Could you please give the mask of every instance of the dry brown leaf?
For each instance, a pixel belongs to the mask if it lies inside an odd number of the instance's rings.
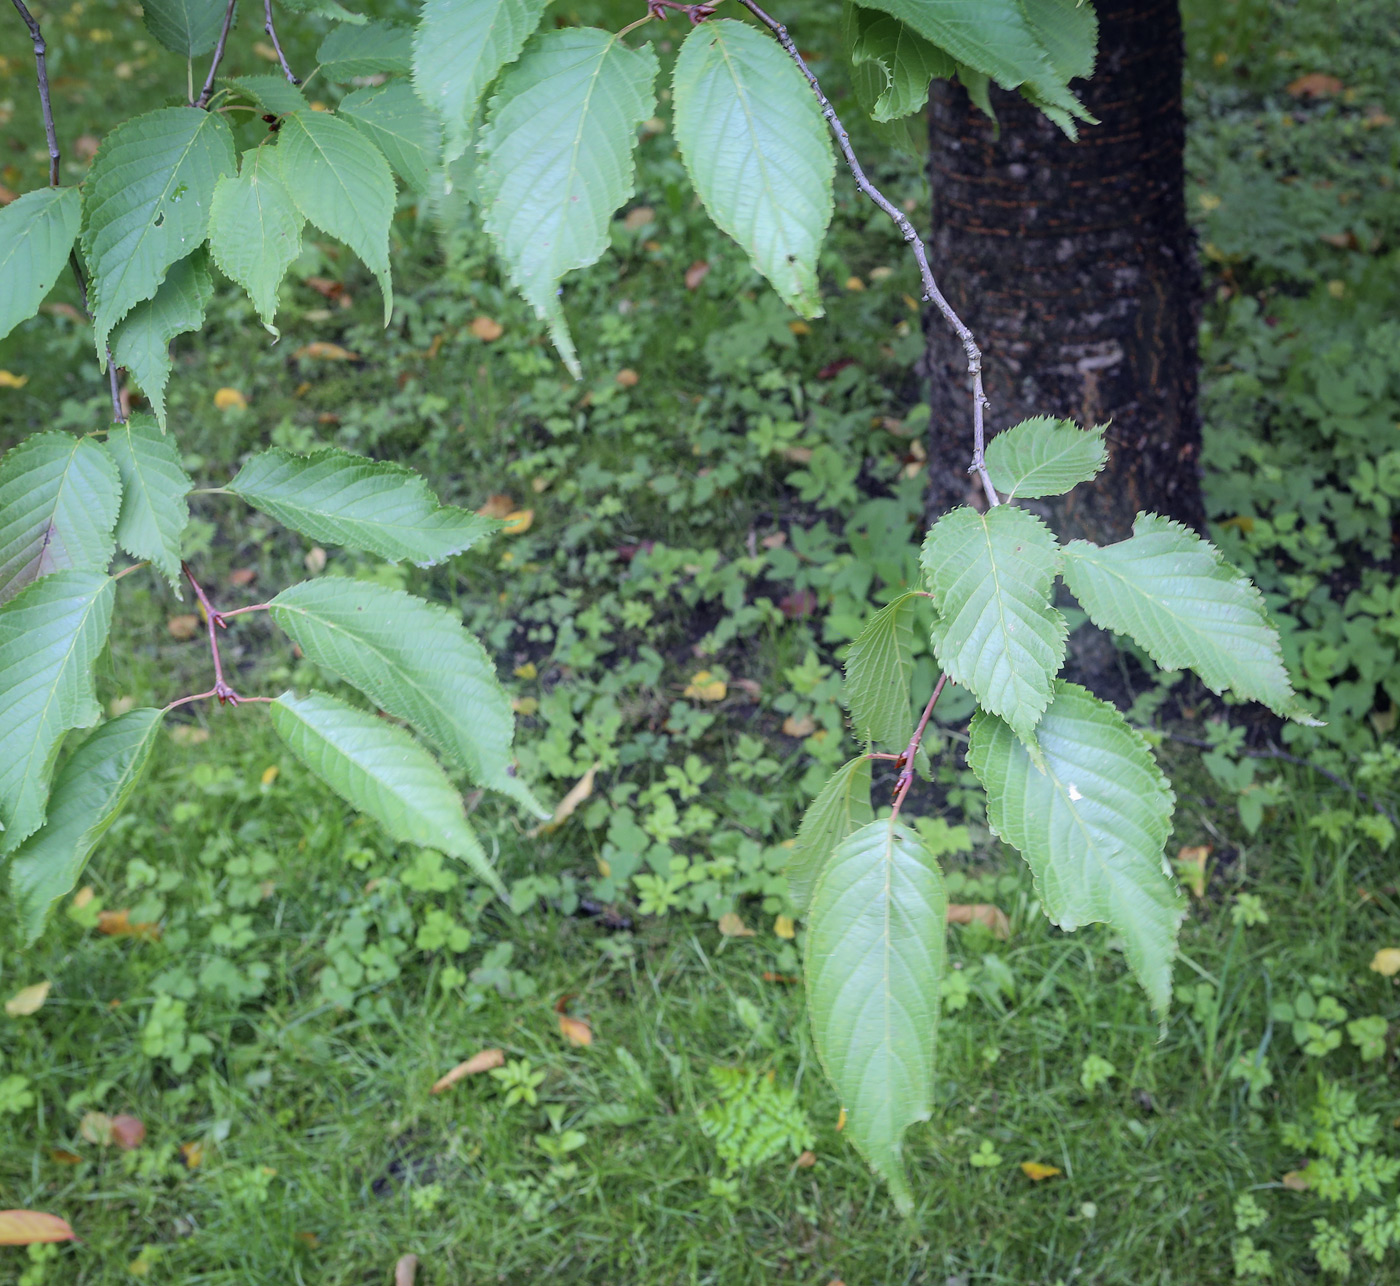
[[[49,1148],[50,1159],[58,1164],[69,1165],[83,1164],[84,1158],[79,1155],[65,1149],[57,1148]]]
[[[655,217],[655,212],[653,208],[645,205],[636,207],[628,212],[624,219],[624,226],[629,231],[637,231],[653,221]]]
[[[120,1150],[129,1151],[139,1148],[144,1141],[146,1134],[144,1123],[137,1117],[127,1114],[119,1114],[111,1118],[111,1140]]]
[[[1207,861],[1213,850],[1211,845],[1181,846],[1174,864],[1179,879],[1188,887],[1195,898],[1199,899],[1204,896],[1207,882]]]
[[[419,1262],[418,1256],[414,1254],[405,1254],[399,1258],[395,1266],[394,1275],[394,1286],[414,1286]]]
[[[1061,1168],[1033,1161],[1022,1162],[1020,1167],[1023,1173],[1031,1180],[1037,1183],[1062,1174]]]
[[[615,380],[618,385],[625,388],[635,387],[639,381],[640,377],[637,371],[631,368],[624,368],[615,375]]]
[[[731,911],[723,914],[718,921],[718,928],[722,935],[729,937],[750,937],[755,936],[755,931],[747,926],[742,919],[736,912]]]
[[[708,261],[700,260],[692,263],[687,269],[684,275],[684,284],[688,290],[696,290],[710,272],[710,265]]]
[[[792,334],[798,337],[811,334],[811,328],[807,323],[800,320],[793,320],[788,323],[788,328]]]
[[[343,283],[336,280],[318,276],[304,278],[305,284],[329,300],[337,300],[345,294],[345,288]]]
[[[970,924],[976,921],[986,926],[998,940],[1006,940],[1010,935],[1010,922],[1004,911],[991,904],[949,904],[947,912],[947,922],[951,924]]]
[[[1281,1180],[1282,1186],[1287,1190],[1298,1192],[1307,1191],[1311,1186],[1310,1180],[1306,1177],[1306,1170],[1293,1170],[1282,1175]]]
[[[240,588],[250,585],[257,579],[258,573],[257,569],[252,567],[233,569],[228,578],[230,585]]]
[[[1287,91],[1291,96],[1297,97],[1320,98],[1333,97],[1342,93],[1345,85],[1337,77],[1322,73],[1310,73],[1296,79],[1288,84]]]
[[[787,716],[782,726],[782,730],[785,735],[795,738],[805,738],[811,735],[816,727],[816,721],[810,715],[798,716]]]
[[[455,1066],[435,1082],[430,1092],[434,1094],[441,1093],[465,1077],[493,1069],[504,1065],[506,1057],[500,1048],[487,1048]]]
[[[5,1013],[11,1017],[29,1016],[38,1011],[44,1004],[51,988],[51,981],[45,980],[19,990],[4,1005]]]
[[[796,1160],[795,1164],[797,1168],[810,1168],[816,1165],[817,1159],[816,1154],[810,1150],[803,1150]]]
[[[1391,977],[1400,971],[1400,948],[1383,948],[1376,952],[1369,967],[1373,971],[1385,977]]]
[[[25,1245],[75,1240],[75,1235],[69,1224],[59,1217],[45,1213],[23,1210],[2,1210],[0,1214],[0,1245]]]
[[[559,828],[576,810],[580,804],[592,795],[597,771],[600,765],[595,762],[560,801],[551,819],[527,831],[527,838],[535,838],[542,834],[550,833]]]
[[[560,1032],[571,1045],[584,1047],[589,1046],[593,1043],[594,1035],[590,1025],[587,1021],[561,1012],[558,1017],[558,1023]]]
[[[469,324],[468,329],[474,337],[488,343],[498,340],[504,334],[504,327],[494,319],[483,315],[477,317]]]
[[[215,392],[214,399],[215,407],[220,410],[237,409],[246,409],[247,403],[245,397],[239,390],[229,387],[222,387]]]
[[[534,513],[533,509],[523,509],[511,512],[505,515],[504,524],[501,530],[502,534],[510,536],[522,534],[530,529],[533,523]]]
[[[516,508],[516,503],[511,495],[504,493],[494,493],[489,495],[485,503],[476,511],[479,515],[494,519],[503,519]]]
[[[316,340],[304,345],[293,352],[292,356],[297,359],[306,359],[332,361],[359,361],[357,355],[340,345],[331,342]]]
[[[795,985],[802,980],[796,975],[781,974],[770,971],[765,971],[761,976],[764,982],[781,984],[786,985]]]
[[[202,622],[197,614],[177,614],[169,618],[167,622],[167,630],[172,637],[180,641],[187,641],[194,638],[200,633]]]
[[[0,206],[8,205],[18,198],[19,194],[2,184],[0,184]]]
[[[110,936],[131,936],[155,942],[162,935],[159,923],[149,922],[132,923],[129,918],[129,908],[113,909],[98,912],[97,928],[100,933]]]

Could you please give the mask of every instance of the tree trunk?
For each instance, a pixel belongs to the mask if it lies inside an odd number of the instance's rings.
[[[1072,142],[1017,94],[991,90],[1001,130],[972,106],[960,85],[936,80],[930,104],[933,272],[984,351],[989,434],[1035,414],[1069,418],[1085,425],[1108,423],[1109,463],[1098,481],[1042,509],[1059,535],[1107,542],[1128,536],[1136,512],[1157,511],[1199,528],[1205,523],[1199,483],[1200,428],[1196,403],[1199,280],[1184,199],[1183,43],[1178,0],[1094,0],[1101,24],[1095,77],[1075,87],[1100,124],[1080,126],[1080,141]],[[978,498],[966,469],[971,450],[971,415],[965,359],[955,339],[936,315],[929,323],[928,371],[931,378],[931,515]]]

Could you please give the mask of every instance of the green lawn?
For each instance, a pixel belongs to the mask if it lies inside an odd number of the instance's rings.
[[[82,1241],[38,1253],[0,1247],[0,1282],[383,1283],[399,1254],[417,1252],[425,1286],[498,1282],[967,1284],[1314,1282],[1349,1258],[1352,1283],[1396,1280],[1400,1149],[1393,981],[1369,969],[1376,950],[1400,946],[1394,831],[1349,789],[1297,765],[1244,757],[1209,693],[1139,684],[1137,722],[1220,745],[1208,757],[1162,738],[1180,803],[1170,848],[1212,846],[1203,897],[1192,897],[1171,1015],[1156,1022],[1108,932],[1051,930],[1023,868],[991,839],[961,756],[968,706],[942,702],[936,778],[915,800],[950,874],[953,901],[1001,907],[1010,929],[952,928],[935,1118],[911,1131],[907,1150],[918,1209],[903,1221],[838,1132],[838,1106],[812,1055],[781,868],[802,807],[846,748],[838,698],[840,650],[914,572],[921,507],[920,328],[898,239],[845,189],[823,271],[830,317],[802,334],[692,204],[664,130],[643,142],[639,214],[615,224],[615,253],[565,290],[587,375],[572,385],[467,226],[442,243],[405,204],[394,325],[381,331],[374,282],[329,244],[306,249],[272,346],[244,301],[224,291],[202,336],[178,342],[169,422],[201,487],[220,488],[254,444],[335,444],[417,465],[445,498],[475,508],[500,495],[531,524],[431,572],[384,568],[333,549],[317,574],[369,577],[453,603],[487,642],[518,705],[521,773],[554,801],[597,764],[595,791],[561,829],[531,838],[513,813],[486,799],[474,815],[513,894],[508,908],[436,856],[399,849],[313,781],[274,739],[259,709],[187,709],[170,722],[148,781],[92,861],[85,896],[28,952],[0,908],[0,1000],[45,979],[53,989],[33,1015],[0,1018],[0,1204],[63,1214]],[[1303,688],[1331,723],[1288,748],[1395,806],[1399,625],[1389,501],[1400,420],[1400,344],[1385,345],[1400,293],[1396,44],[1384,3],[1190,5],[1193,200],[1208,276],[1205,400],[1216,534],[1266,588]],[[50,12],[57,107],[69,140],[184,79],[177,59],[148,47],[128,7],[88,3]],[[0,344],[0,367],[28,380],[0,391],[0,446],[42,425],[88,431],[105,405],[86,327],[46,314]],[[217,492],[195,498],[190,559],[220,606],[257,602],[318,567],[322,553]],[[207,653],[168,627],[191,608],[151,576],[127,577],[102,700],[162,703],[207,683]],[[326,684],[260,616],[238,618],[224,648],[246,693]],[[0,181],[17,191],[43,181],[23,41],[6,44],[0,132],[17,143]],[[922,197],[917,162],[886,156],[873,169],[901,200]],[[141,1117],[142,1147],[103,1146],[93,1112]],[[510,1061],[433,1096],[436,1078],[485,1048]],[[1286,88],[1313,71],[1338,76],[1348,93],[1312,103]],[[283,34],[294,66],[312,63],[313,22]],[[106,935],[98,915],[119,910],[156,933]],[[738,1096],[722,1100],[717,1068],[753,1073]],[[565,1039],[559,1009],[589,1024],[591,1045]],[[824,4],[810,28],[818,48],[836,10]],[[720,933],[725,913],[737,913],[752,936]],[[315,356],[313,340],[340,345],[350,359]],[[217,390],[236,389],[247,407],[218,408]],[[1060,1170],[1033,1182],[1024,1161]]]

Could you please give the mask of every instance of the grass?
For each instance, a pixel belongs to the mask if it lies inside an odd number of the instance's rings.
[[[825,264],[830,321],[799,337],[755,285],[744,259],[691,209],[665,134],[643,143],[643,221],[615,229],[615,255],[566,291],[589,374],[580,397],[468,232],[448,259],[403,210],[394,327],[380,330],[373,284],[332,247],[310,246],[285,294],[284,341],[266,345],[245,303],[225,293],[198,340],[178,343],[170,421],[200,485],[218,488],[253,445],[333,443],[415,463],[446,497],[474,507],[495,492],[534,512],[531,529],[433,572],[386,569],[331,550],[328,572],[385,579],[454,603],[489,643],[521,709],[521,770],[556,798],[597,761],[599,788],[566,828],[536,840],[489,801],[476,814],[514,896],[508,910],[435,861],[396,849],[317,786],[280,748],[256,710],[185,712],[86,876],[94,901],[59,914],[39,947],[22,953],[0,908],[0,996],[47,978],[53,993],[33,1016],[0,1020],[0,1205],[63,1212],[84,1240],[48,1253],[0,1249],[0,1282],[382,1283],[400,1253],[421,1255],[420,1282],[741,1283],[1222,1284],[1269,1252],[1272,1282],[1316,1281],[1313,1220],[1329,1217],[1348,1237],[1355,1283],[1390,1281],[1396,1257],[1368,1258],[1350,1225],[1381,1198],[1334,1201],[1282,1184],[1316,1150],[1280,1138],[1318,1102],[1320,1077],[1356,1091],[1385,1155],[1398,1151],[1394,1046],[1368,1061],[1341,1021],[1337,1049],[1307,1055],[1273,1004],[1327,993],[1356,1017],[1397,1017],[1394,984],[1367,969],[1375,950],[1400,944],[1392,857],[1348,820],[1366,811],[1316,776],[1284,765],[1257,833],[1240,822],[1237,790],[1166,742],[1180,805],[1172,846],[1213,844],[1215,868],[1183,931],[1178,1000],[1164,1025],[1152,1018],[1109,933],[1049,929],[1023,871],[991,841],[956,750],[966,710],[940,705],[946,756],[920,807],[941,817],[955,901],[998,904],[1010,918],[1005,941],[976,925],[953,929],[936,1113],[907,1144],[918,1210],[902,1221],[837,1130],[839,1108],[815,1062],[801,1006],[797,945],[780,935],[782,842],[842,745],[833,666],[863,616],[908,577],[921,512],[918,390],[909,372],[922,345],[895,239],[844,191]],[[1250,162],[1233,117],[1277,93],[1297,57],[1341,58],[1311,6],[1193,12],[1197,146],[1213,164]],[[124,8],[87,5],[48,14],[67,138],[150,102],[178,60],[129,45],[141,33]],[[0,344],[0,365],[30,376],[2,405],[6,443],[41,425],[87,431],[104,406],[84,329],[48,315]],[[222,605],[253,601],[306,574],[307,544],[217,495],[198,497],[188,553]],[[124,579],[118,640],[101,680],[102,700],[162,700],[202,685],[206,654],[167,632],[167,617],[190,609],[152,578]],[[714,1066],[752,1067],[794,1092],[813,1133],[812,1166],[789,1136],[772,1159],[730,1175],[700,1124]],[[242,687],[259,692],[320,681],[259,618],[242,619],[226,646]],[[730,857],[663,916],[642,915],[621,863],[644,850],[643,874]],[[543,1073],[536,1104],[512,1104],[488,1074],[431,1095],[442,1072],[486,1047]],[[143,1147],[126,1153],[83,1137],[85,1113],[135,1113],[148,1129]],[[97,932],[99,907],[162,925],[159,940]],[[914,163],[889,159],[879,176],[904,200],[922,191]],[[683,696],[701,667],[728,684],[717,704]],[[563,1039],[557,1004],[592,1025],[589,1047]],[[33,106],[17,91],[10,136],[33,141]],[[42,180],[31,149],[1,181],[20,189]],[[343,344],[349,363],[296,355],[313,338]],[[310,65],[315,37],[282,32],[294,66]],[[1267,1222],[1237,1229],[1240,1195],[1256,1198]],[[734,909],[755,934],[726,938],[715,922]],[[246,411],[213,409],[219,387],[244,393]],[[339,280],[350,307],[326,299],[308,279]],[[479,315],[506,328],[492,344],[470,332]],[[1033,1160],[1063,1172],[1035,1184],[1018,1167]],[[697,262],[710,269],[696,290],[680,283]],[[1332,272],[1319,244],[1308,271]],[[585,1141],[553,1160],[569,1130]],[[1091,1057],[1114,1070],[1094,1085]]]

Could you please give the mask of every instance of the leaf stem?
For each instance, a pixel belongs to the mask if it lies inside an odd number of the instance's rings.
[[[229,0],[225,13],[219,37],[213,53],[208,73],[200,95],[192,105],[205,110],[213,92],[218,69],[224,55],[227,39],[233,18],[237,0]]]
[[[250,702],[269,702],[271,698],[242,696],[224,680],[217,634],[217,629],[226,629],[228,617],[267,606],[262,604],[235,610],[229,613],[221,613],[214,608],[208,596],[195,577],[188,563],[182,561],[181,566],[183,572],[192,587],[205,616],[215,680],[213,686],[209,691],[179,700],[167,709],[186,702],[212,696],[217,698],[221,704],[227,703],[235,706]]]
[[[985,464],[985,434],[984,411],[990,405],[983,389],[981,352],[971,332],[942,294],[931,271],[924,242],[906,216],[870,182],[853,151],[848,133],[785,27],[769,15],[752,0],[738,1],[772,32],[807,80],[834,135],[859,190],[866,195],[892,220],[917,261],[926,301],[931,302],[956,334],[964,349],[972,382],[974,450],[969,472],[978,475],[989,505],[993,507],[1000,503]]]
[[[893,800],[892,819],[896,819],[913,782],[915,770],[914,763],[933,710],[949,680],[946,672],[941,674],[906,749],[897,759],[902,764],[896,783]]]
[[[228,620],[243,614],[253,612],[270,610],[271,603],[259,603],[220,613],[223,619]]]

